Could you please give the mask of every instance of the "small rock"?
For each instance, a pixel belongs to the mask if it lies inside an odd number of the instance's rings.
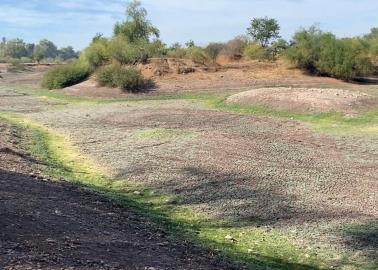
[[[247,252],[249,253],[253,253],[253,250],[252,249],[248,249]]]
[[[139,191],[134,191],[133,194],[136,195],[141,195],[141,192]]]
[[[234,237],[230,235],[226,235],[225,238],[225,240],[234,242],[238,242],[237,241]]]
[[[168,198],[170,199],[166,199],[164,202],[167,204],[171,204],[172,205],[177,204],[177,200],[174,198]]]

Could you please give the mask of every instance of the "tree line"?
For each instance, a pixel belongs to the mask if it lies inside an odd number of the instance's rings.
[[[53,42],[46,39],[41,40],[38,44],[31,43],[27,43],[23,40],[19,38],[11,39],[7,40],[7,39],[3,37],[0,43],[0,62],[10,62],[15,59],[21,60],[24,62],[29,62],[34,61],[39,62],[43,60],[50,60],[59,59],[64,61],[70,59],[79,57],[79,52],[75,51],[72,46],[58,48]]]
[[[194,62],[206,65],[215,65],[220,56],[236,60],[243,58],[265,61],[273,61],[280,57],[285,59],[294,66],[312,74],[332,77],[349,80],[359,76],[366,76],[373,73],[378,63],[378,28],[373,28],[370,33],[362,37],[340,38],[329,32],[324,32],[315,26],[297,31],[291,40],[287,41],[280,36],[280,25],[276,19],[267,17],[253,18],[250,22],[245,34],[237,37],[227,42],[213,42],[205,46],[197,46],[194,41],[189,41],[183,45],[178,43],[167,46],[160,38],[160,31],[147,19],[147,11],[142,6],[140,1],[135,0],[128,3],[126,10],[126,19],[115,24],[112,37],[105,37],[101,34],[96,34],[87,48],[80,53],[79,59],[64,67],[57,67],[47,74],[43,84],[48,88],[60,88],[68,86],[85,79],[89,74],[94,74],[100,84],[132,91],[143,88],[144,84],[142,75],[136,68],[136,64],[143,63],[154,57],[189,58]],[[33,52],[33,58],[38,59],[40,49],[44,58],[58,53],[55,45],[54,49],[48,41],[42,41],[31,49],[26,44],[22,46],[27,51]]]

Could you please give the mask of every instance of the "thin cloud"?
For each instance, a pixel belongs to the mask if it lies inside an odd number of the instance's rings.
[[[229,0],[142,0],[143,6],[147,8],[150,20],[161,30],[162,38],[166,43],[185,42],[191,39],[200,44],[204,44],[210,41],[224,41],[240,34],[244,34],[249,23],[252,18],[265,16],[274,17],[280,22],[282,36],[289,39],[295,31],[301,27],[308,27],[317,21],[324,30],[335,32],[338,36],[359,35],[366,32],[372,27],[377,25],[378,1],[374,0],[338,0],[332,1],[324,0]],[[78,49],[85,47],[97,31],[110,36],[114,23],[124,18],[126,0],[67,0],[63,1],[47,0],[0,0],[0,24],[2,28],[2,35],[9,37],[21,37],[29,40],[38,37],[45,37],[62,44],[70,43]]]

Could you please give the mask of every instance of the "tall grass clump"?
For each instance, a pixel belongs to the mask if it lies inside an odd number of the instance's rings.
[[[44,76],[42,82],[42,87],[49,89],[59,89],[73,85],[74,85],[83,81],[88,77],[90,73],[89,69],[87,65],[78,61],[76,61],[71,63],[60,66],[55,67],[46,72]]]

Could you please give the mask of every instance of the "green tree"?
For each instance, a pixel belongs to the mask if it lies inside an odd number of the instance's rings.
[[[59,57],[64,60],[66,60],[76,58],[78,57],[78,53],[76,52],[75,51],[72,46],[67,46],[69,47],[65,47],[58,50],[58,57]]]
[[[256,42],[260,43],[261,47],[266,47],[270,44],[272,40],[273,40],[280,37],[279,36],[280,27],[276,19],[266,17],[264,18],[256,18],[252,19],[251,23],[249,28],[247,28],[247,34],[252,37],[252,39]]]
[[[109,50],[111,58],[119,63],[119,64],[124,65],[131,64],[135,64],[139,62],[145,62],[149,57],[148,46],[148,42],[144,40],[140,40],[133,43],[129,42],[127,38],[123,36],[117,36],[112,39],[109,44]]]
[[[0,44],[0,57],[5,57],[5,53],[6,39],[5,37],[2,37]]]
[[[57,47],[53,42],[46,39],[43,39],[35,46],[33,55],[34,59],[38,61],[38,62],[43,59],[52,58],[53,58],[57,57],[58,51]]]
[[[6,41],[4,52],[4,56],[13,58],[17,58],[26,57],[27,55],[26,45],[24,41],[21,39],[15,38],[17,39],[13,39]]]
[[[30,43],[26,44],[25,48],[27,53],[27,57],[33,58],[31,57],[33,57],[34,47],[35,49],[35,44],[33,43]]]
[[[322,32],[319,28],[313,26],[308,29],[303,29],[295,33],[292,41],[292,45],[286,52],[286,58],[296,66],[300,68],[308,71],[315,74],[317,70],[316,63],[320,57],[320,50],[321,48],[320,43],[321,39],[325,39],[327,38],[332,39],[335,37],[330,33],[326,33]]]
[[[365,35],[364,38],[368,40],[373,40],[378,41],[378,27],[375,27],[371,29],[369,34]]]
[[[367,43],[369,47],[369,52],[370,56],[376,65],[378,65],[378,27],[374,27],[376,28],[372,28],[369,34],[365,35],[363,38]]]
[[[191,48],[196,46],[194,41],[193,40],[189,40],[189,41],[185,43],[185,45],[187,48]]]
[[[126,10],[126,17],[127,15],[126,21],[117,23],[114,28],[114,32],[115,36],[122,35],[127,38],[129,42],[133,43],[139,40],[149,41],[151,37],[159,38],[160,33],[158,29],[152,25],[152,24],[147,18],[147,12],[145,8],[141,7],[141,2],[136,0],[132,0],[134,1],[129,2]]]
[[[175,50],[183,48],[182,47],[182,45],[178,42],[176,42],[172,44],[169,48],[169,50]]]
[[[80,56],[84,61],[88,63],[91,70],[92,71],[93,71],[99,67],[108,63],[110,59],[109,45],[109,41],[105,38],[101,36],[101,37],[98,38],[94,38],[92,43],[86,48]]]
[[[320,75],[328,76],[348,80],[355,78],[357,76],[362,76],[370,74],[373,70],[373,66],[369,54],[369,46],[362,39],[356,38],[349,38],[339,39],[331,33],[324,32],[314,26],[308,29],[304,29],[296,33],[293,39],[293,44],[290,48],[286,50],[286,57],[296,66],[309,72]]]
[[[43,48],[41,46],[37,45],[36,47],[35,45],[33,52],[33,56],[32,56],[35,61],[37,61],[37,62],[39,65],[40,61],[44,59],[45,55]]]

